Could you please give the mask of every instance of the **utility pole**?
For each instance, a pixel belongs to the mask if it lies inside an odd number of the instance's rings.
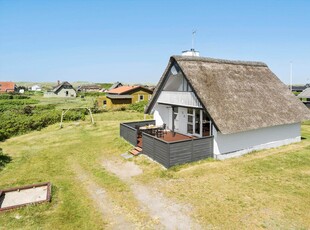
[[[293,65],[291,60],[290,63],[290,91],[292,91],[292,83],[293,85],[292,80],[292,73]]]

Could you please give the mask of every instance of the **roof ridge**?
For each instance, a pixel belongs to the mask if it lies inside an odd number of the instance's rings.
[[[207,57],[186,56],[185,56],[175,55],[170,57],[174,59],[177,61],[198,61],[214,63],[227,64],[242,65],[257,66],[268,67],[267,64],[263,63],[264,62],[250,61],[231,60],[223,59],[219,59]]]

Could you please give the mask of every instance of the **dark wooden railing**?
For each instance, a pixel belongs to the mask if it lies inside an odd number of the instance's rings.
[[[208,137],[204,137],[191,139],[168,142],[144,132],[142,132],[142,148],[143,153],[161,164],[167,168],[177,165],[200,160],[209,157],[213,157],[213,136]],[[120,124],[120,136],[122,137],[130,143],[136,147],[138,139],[137,136],[138,133],[136,127],[137,126],[155,125],[155,120],[146,120],[148,121],[143,121],[123,123]]]
[[[208,137],[204,137],[186,140],[177,141],[173,142],[167,142],[163,140],[153,136],[146,133],[142,133],[143,153],[161,164],[168,168],[172,166],[200,160],[209,157],[213,157],[213,136]]]
[[[136,126],[138,126],[155,125],[155,120],[147,120],[143,121],[139,121],[123,123],[120,124],[120,136],[122,137],[130,143],[135,146],[137,145],[137,136],[138,132],[137,131]]]

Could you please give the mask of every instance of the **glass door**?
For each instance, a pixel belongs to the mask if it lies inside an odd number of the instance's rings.
[[[203,111],[202,120],[202,132],[203,130],[202,135],[205,136],[211,136],[212,134],[212,129],[211,122],[206,113],[204,112]]]
[[[195,109],[195,127],[194,125],[195,134],[202,136],[201,135],[201,110],[197,109]]]
[[[193,134],[194,116],[194,110],[191,108],[187,108],[187,133],[189,134]]]
[[[173,107],[173,128],[174,126],[173,131],[179,131],[179,120],[178,107]]]

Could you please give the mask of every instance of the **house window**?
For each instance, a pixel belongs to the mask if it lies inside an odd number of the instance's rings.
[[[69,94],[69,91],[66,91],[66,96],[70,95]]]
[[[144,95],[139,95],[139,101],[143,101],[144,99]]]
[[[195,134],[201,135],[201,110],[195,109]]]
[[[203,112],[202,117],[202,135],[205,136],[211,136],[212,134],[212,125],[210,120],[205,112]]]

